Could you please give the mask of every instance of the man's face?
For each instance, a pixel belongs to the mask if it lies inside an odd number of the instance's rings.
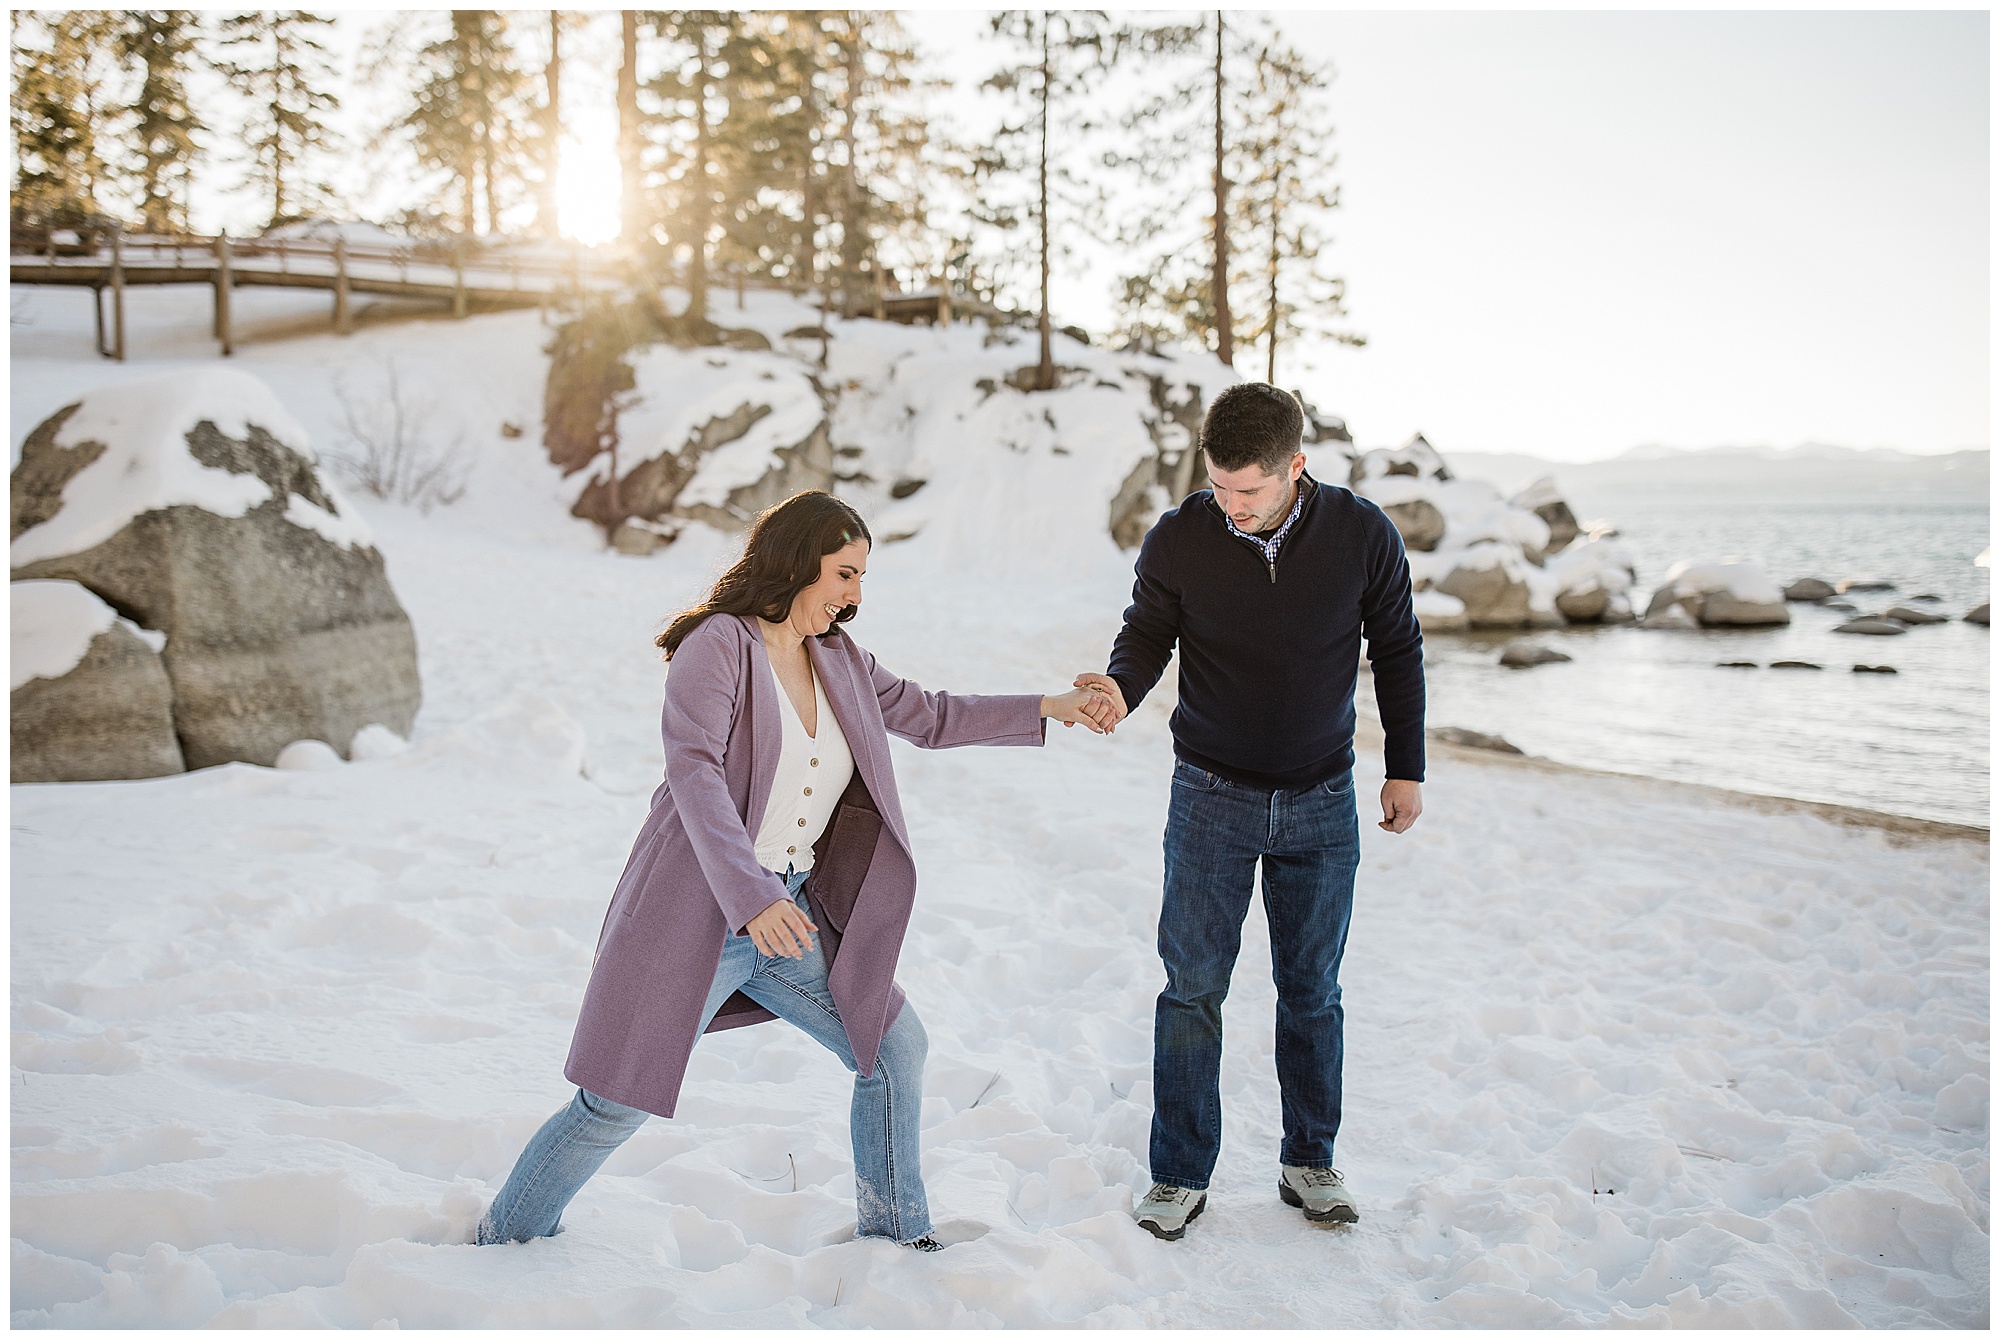
[[[1302,452],[1294,455],[1286,470],[1269,474],[1260,464],[1252,464],[1237,470],[1224,471],[1209,463],[1208,476],[1216,501],[1239,531],[1254,533],[1268,530],[1283,522],[1294,500],[1294,487],[1305,467],[1306,457]]]

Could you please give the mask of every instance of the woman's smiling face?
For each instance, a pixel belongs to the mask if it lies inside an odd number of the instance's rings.
[[[858,605],[862,597],[861,585],[869,549],[867,541],[853,540],[834,552],[822,556],[819,578],[794,597],[787,622],[802,636],[816,636],[826,633],[832,626],[837,615],[848,606]]]

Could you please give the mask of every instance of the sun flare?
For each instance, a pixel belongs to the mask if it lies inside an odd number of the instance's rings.
[[[615,128],[589,124],[601,118],[589,118],[587,123],[577,128],[583,133],[564,136],[561,143],[557,174],[556,202],[558,231],[565,237],[590,246],[614,240],[620,232],[622,194]]]

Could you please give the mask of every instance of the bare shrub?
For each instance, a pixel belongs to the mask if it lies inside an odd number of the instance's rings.
[[[426,515],[434,506],[449,505],[463,496],[473,460],[460,434],[454,434],[447,445],[432,436],[431,428],[436,408],[434,401],[415,398],[405,390],[394,363],[384,360],[381,390],[365,395],[356,393],[343,377],[335,385],[347,446],[327,452],[326,461],[347,483],[378,498],[419,508]]]

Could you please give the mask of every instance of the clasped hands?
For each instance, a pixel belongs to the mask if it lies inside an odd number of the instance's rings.
[[[1044,698],[1043,715],[1064,721],[1066,726],[1080,722],[1096,733],[1109,734],[1128,713],[1118,682],[1106,675],[1087,672],[1076,676],[1073,692],[1060,698]],[[1384,783],[1380,797],[1384,818],[1377,826],[1387,832],[1399,834],[1410,829],[1422,812],[1420,785],[1413,780],[1389,779]],[[1051,706],[1073,705],[1073,715],[1062,715]]]

